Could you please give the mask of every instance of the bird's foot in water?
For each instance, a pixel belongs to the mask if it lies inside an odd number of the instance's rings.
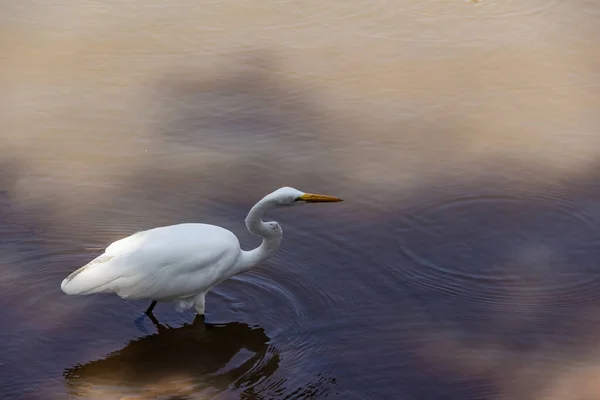
[[[199,340],[202,340],[206,331],[205,318],[204,314],[196,314],[196,315],[191,325],[191,327],[194,333],[193,335]]]
[[[201,326],[202,328],[205,324],[205,315],[203,314],[196,314],[196,315],[192,324],[192,325],[197,326]]]
[[[155,326],[159,325],[158,321],[156,319],[152,313],[153,309],[157,305],[157,301],[152,301],[150,305],[146,311],[134,321],[135,325],[144,333],[148,333],[143,324],[144,318],[147,317],[152,321]]]

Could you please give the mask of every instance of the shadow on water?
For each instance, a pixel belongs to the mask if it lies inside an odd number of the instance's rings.
[[[330,389],[332,381],[322,380],[299,389],[288,391],[285,379],[271,379],[279,367],[280,359],[279,351],[269,343],[270,339],[261,327],[252,327],[244,323],[205,324],[196,317],[195,322],[175,328],[153,321],[158,333],[132,340],[123,348],[109,354],[104,358],[67,368],[62,375],[66,378],[69,396],[88,398],[91,394],[98,399],[121,397],[130,394],[139,399],[162,398],[174,399],[219,398],[227,392],[235,391],[241,399],[260,399],[283,398],[308,399],[324,397]]]
[[[269,339],[262,328],[251,327],[247,324],[235,322],[223,324],[206,324],[197,321],[175,328],[166,325],[157,324],[158,333],[135,339],[130,342],[123,348],[108,355],[102,359],[65,369],[64,376],[68,383],[70,395],[87,397],[91,392],[100,397],[119,396],[130,394],[143,394],[144,398],[153,398],[166,395],[173,399],[177,398],[182,399],[189,395],[208,395],[215,396],[231,387],[239,391],[241,395],[252,393],[256,384],[260,381],[267,379],[276,371],[279,365],[279,356],[275,350],[268,345]]]

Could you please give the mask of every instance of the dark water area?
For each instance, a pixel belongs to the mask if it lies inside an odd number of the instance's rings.
[[[170,4],[0,1],[0,44],[6,57],[0,68],[0,117],[5,122],[0,133],[0,399],[484,399],[582,400],[600,398],[600,134],[597,7],[595,2],[524,1],[390,2],[204,2],[177,1]],[[154,311],[157,320],[134,324],[149,303],[123,300],[114,295],[66,296],[59,282],[113,241],[143,229],[183,222],[207,222],[233,230],[246,250],[260,243],[244,229],[245,214],[262,196],[281,186],[342,197],[344,203],[308,205],[270,212],[265,218],[280,222],[284,232],[282,247],[265,263],[216,287],[207,296],[206,326],[194,325],[194,312],[177,313],[170,304],[159,304]]]

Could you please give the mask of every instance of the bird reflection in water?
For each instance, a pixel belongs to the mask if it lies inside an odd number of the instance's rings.
[[[195,398],[199,395],[215,395],[229,389],[255,394],[255,383],[271,376],[278,369],[280,360],[278,353],[273,347],[268,345],[270,339],[261,327],[252,327],[244,323],[234,322],[223,324],[205,324],[202,317],[198,316],[193,323],[174,328],[160,324],[153,315],[151,319],[159,333],[139,338],[130,342],[122,349],[113,353],[102,359],[68,368],[64,372],[70,396],[99,399],[118,398],[129,395],[137,399],[156,398],[181,399]]]

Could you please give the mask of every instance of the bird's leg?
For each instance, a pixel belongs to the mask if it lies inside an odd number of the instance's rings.
[[[157,330],[159,333],[168,329],[164,326],[160,324],[160,323],[155,316],[151,313],[146,315],[148,316],[149,320],[150,319],[157,329]]]
[[[156,321],[156,319],[152,313],[153,310],[157,303],[157,301],[152,301],[150,305],[144,314],[143,314],[136,319],[134,323],[141,330],[145,332],[147,332],[144,327],[143,325],[143,321],[144,317],[145,316],[149,317],[156,326],[155,319]]]
[[[206,329],[205,320],[205,293],[201,293],[196,295],[194,299],[194,307],[197,314],[194,319],[192,326],[197,335],[197,339],[201,340],[204,335]]]
[[[148,308],[145,312],[146,315],[150,317],[152,314],[152,312],[157,303],[157,301],[152,301],[149,307]]]
[[[197,319],[201,319],[203,324],[205,316],[205,297],[206,293],[201,293],[197,295],[196,295],[194,299],[195,303],[194,302],[194,307],[196,311],[197,315],[194,321],[194,325],[195,323],[196,325]]]

